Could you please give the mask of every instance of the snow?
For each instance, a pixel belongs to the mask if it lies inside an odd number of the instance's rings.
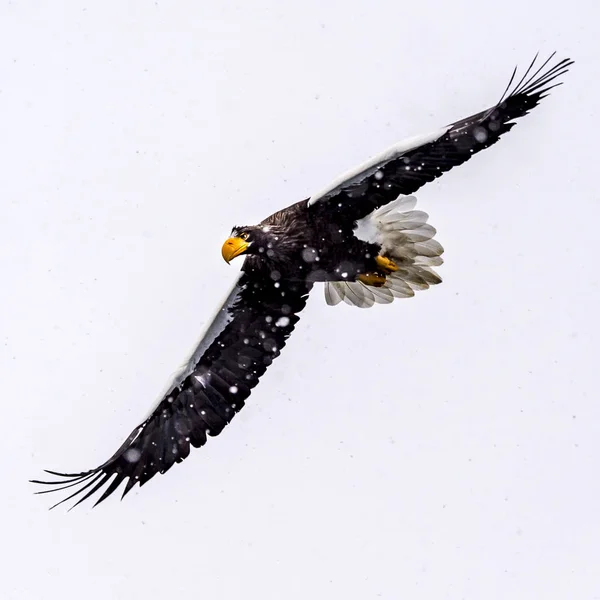
[[[591,599],[598,595],[599,484],[598,389],[600,287],[594,260],[600,253],[595,128],[599,118],[597,4],[508,1],[494,11],[476,2],[278,2],[251,2],[48,3],[6,2],[0,8],[2,147],[2,275],[0,367],[4,391],[0,511],[4,518],[1,600],[110,600],[201,597],[220,599],[304,598],[383,599]],[[341,172],[414,133],[432,131],[487,106],[501,95],[513,67],[554,49],[578,61],[559,87],[495,145],[418,192],[419,206],[428,213],[446,250],[442,284],[407,301],[360,311],[346,306],[328,307],[317,284],[285,347],[247,399],[232,395],[239,410],[223,432],[121,501],[118,493],[94,510],[88,502],[71,511],[47,511],[52,494],[35,496],[27,479],[41,476],[43,468],[80,472],[99,465],[113,453],[149,408],[169,375],[215,313],[242,263],[224,264],[219,248],[236,223],[256,223],[284,205],[307,198]]]

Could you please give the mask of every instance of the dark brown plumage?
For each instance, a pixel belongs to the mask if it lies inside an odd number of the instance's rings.
[[[223,256],[228,261],[243,253],[245,257],[241,276],[192,355],[171,382],[165,394],[145,421],[136,427],[114,455],[97,468],[80,473],[69,474],[47,471],[58,478],[52,481],[33,481],[49,488],[38,493],[66,490],[73,492],[59,503],[79,496],[77,504],[103,488],[99,503],[125,482],[123,497],[138,483],[142,485],[187,457],[191,447],[201,447],[209,436],[216,436],[242,407],[265,370],[280,353],[298,320],[315,282],[348,282],[349,303],[365,306],[391,300],[394,294],[412,295],[414,289],[422,289],[441,281],[429,266],[440,264],[441,245],[431,239],[436,231],[426,223],[425,212],[374,213],[424,185],[493,144],[514,126],[513,120],[530,112],[555,84],[554,79],[565,73],[571,61],[565,59],[544,71],[547,61],[533,73],[535,60],[512,91],[492,107],[425,136],[398,145],[350,173],[320,193],[277,212],[255,226],[235,227],[223,248]],[[361,304],[360,289],[351,287],[358,277],[370,294],[371,304]],[[395,268],[398,288],[383,287]],[[358,232],[371,228],[376,235],[361,239]],[[387,229],[380,224],[385,216]]]

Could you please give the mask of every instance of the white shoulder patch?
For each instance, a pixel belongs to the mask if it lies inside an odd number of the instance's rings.
[[[319,201],[325,200],[333,196],[341,190],[358,184],[389,162],[400,157],[407,152],[438,139],[444,135],[452,126],[447,126],[429,134],[416,136],[403,141],[396,144],[357,167],[344,173],[325,188],[312,196],[308,201],[309,206]]]
[[[181,365],[172,375],[168,383],[149,412],[146,418],[150,416],[163,399],[174,389],[192,372],[204,353],[212,343],[230,322],[233,318],[230,309],[236,301],[240,292],[244,288],[240,284],[241,274],[236,281],[222,305],[212,320],[207,324],[198,341],[193,347],[187,358]]]

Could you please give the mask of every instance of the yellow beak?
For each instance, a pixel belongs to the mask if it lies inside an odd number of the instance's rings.
[[[229,264],[231,260],[247,251],[249,244],[240,237],[235,237],[233,238],[228,238],[225,242],[222,247],[222,255],[224,260]]]

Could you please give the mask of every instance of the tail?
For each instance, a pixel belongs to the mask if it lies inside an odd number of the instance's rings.
[[[413,196],[405,196],[391,202],[358,221],[355,235],[362,239],[367,239],[381,246],[381,255],[392,260],[398,267],[397,271],[387,275],[385,283],[381,286],[368,285],[360,281],[346,282],[325,282],[325,296],[327,304],[336,305],[343,300],[350,305],[365,308],[378,304],[389,304],[396,298],[405,298],[412,297],[416,290],[422,290],[441,282],[441,278],[432,267],[441,265],[443,249],[440,243],[433,239],[436,233],[435,228],[427,223],[429,216],[424,211],[413,210],[417,199]]]

